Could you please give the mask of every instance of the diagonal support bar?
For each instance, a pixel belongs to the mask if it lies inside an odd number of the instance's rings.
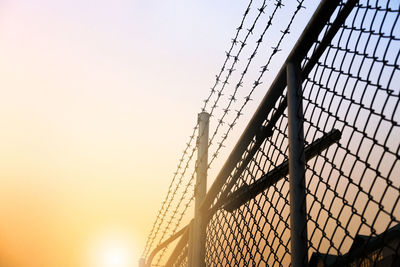
[[[269,187],[276,183],[286,176],[289,172],[289,165],[288,161],[285,161],[250,185],[246,185],[242,186],[234,192],[229,195],[223,207],[226,211],[231,212],[238,208],[245,203],[256,197],[259,194],[264,191]],[[335,129],[330,132],[326,134],[309,145],[305,149],[305,156],[307,162],[335,143],[340,140],[341,136],[341,131]]]
[[[151,266],[152,262],[152,261],[155,256],[161,249],[165,248],[172,242],[180,236],[184,234],[184,233],[188,231],[190,225],[187,225],[179,231],[174,234],[166,240],[157,246],[152,252],[149,257],[145,266]],[[145,264],[143,263],[142,263],[140,264]]]
[[[186,254],[187,256],[187,248],[189,233],[190,225],[192,224],[189,224],[189,226],[183,234],[181,238],[171,254],[166,264],[165,263],[165,267],[172,267],[176,262],[176,261],[181,254]]]

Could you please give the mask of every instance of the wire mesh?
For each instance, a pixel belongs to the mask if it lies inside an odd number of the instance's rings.
[[[352,266],[398,266],[400,255],[399,203],[400,193],[400,183],[398,177],[400,170],[399,154],[400,144],[398,137],[400,133],[399,88],[400,77],[399,64],[400,39],[399,3],[395,1],[360,1],[352,11],[309,75],[303,78],[304,133],[306,146],[313,144],[334,130],[341,131],[340,140],[321,150],[316,157],[308,160],[306,165],[307,221],[311,266],[334,266],[341,264]],[[231,190],[227,181],[214,203],[219,208],[219,201],[225,209],[217,209],[211,218],[207,229],[206,264],[210,266],[290,266],[289,181],[286,173],[254,198],[238,207],[228,208],[222,194],[227,188],[231,192],[227,198],[255,183],[269,174],[281,169],[288,160],[288,120],[286,110],[272,128],[272,135],[264,141]],[[265,128],[285,99],[285,92],[270,114],[266,114]],[[314,46],[319,44],[331,25],[330,20]],[[257,141],[255,137],[243,156],[242,163]],[[315,49],[311,49],[302,66],[309,61]],[[335,14],[339,12],[345,3],[341,3]]]
[[[303,71],[316,59],[315,65],[303,76],[304,137],[306,156],[306,192],[308,247],[310,266],[400,266],[400,184],[399,127],[400,75],[399,67],[400,47],[400,4],[396,1],[364,0],[358,2],[327,46],[321,56],[318,50],[349,1],[341,1],[329,21],[318,21],[325,26],[302,62]],[[283,91],[272,110],[264,115],[265,119],[263,126],[251,142],[212,203],[207,229],[205,262],[207,266],[291,266],[289,182],[288,170],[289,158],[288,123],[286,91]],[[216,124],[209,143],[211,153],[209,167],[215,161],[254,92],[265,80],[264,74],[268,72],[278,52],[289,53],[290,45],[284,43],[288,34],[294,30],[305,1],[271,1],[249,2],[221,69],[201,111],[210,111]],[[145,258],[154,246],[176,231],[193,200],[193,180],[197,168],[192,159],[196,149],[195,138],[196,126],[182,157],[176,173],[149,236],[144,253]],[[188,243],[174,261],[173,266],[188,266],[188,248]],[[264,51],[262,45],[267,36],[279,32],[273,46]],[[157,259],[156,267],[161,264],[165,249]],[[254,76],[254,69],[260,72]]]
[[[190,265],[188,263],[188,242],[185,247],[182,249],[181,253],[177,256],[176,260],[172,263],[171,267],[182,267]]]
[[[288,178],[284,176],[284,179],[274,184],[256,197],[232,212],[221,209],[217,211],[209,223],[207,235],[207,264],[211,266],[243,266],[247,265],[254,266],[260,266],[277,264],[282,265],[288,265],[290,261],[290,238],[288,188],[289,190]],[[242,187],[253,183],[260,177],[275,169],[287,159],[288,146],[287,137],[287,115],[283,114],[273,129],[273,135],[265,141],[232,189],[234,193]]]
[[[273,64],[273,59],[277,58],[282,50],[288,52],[289,48],[283,49],[284,41],[290,32],[294,19],[303,8],[303,0],[292,3],[288,1],[276,0],[249,1],[240,23],[232,40],[225,59],[208,96],[204,101],[203,111],[210,113],[214,126],[214,130],[210,135],[209,149],[210,153],[209,168],[215,162],[225,145],[234,128],[242,117],[246,107],[253,100],[252,96],[261,85],[263,76],[269,71],[270,64]],[[194,179],[196,172],[196,164],[193,158],[197,150],[196,133],[199,125],[195,125],[193,132],[186,146],[164,200],[148,237],[142,258],[147,258],[153,249],[178,230],[187,215],[194,198]],[[155,260],[154,264],[158,265],[162,264],[166,250],[162,250]],[[260,55],[264,55],[267,50],[267,60],[260,61]],[[268,34],[277,36],[266,42]],[[283,17],[285,23],[277,23]],[[293,44],[295,39],[290,40]],[[292,15],[287,17],[287,13]]]
[[[349,257],[348,252],[357,248],[356,240],[362,236],[367,237],[364,246],[366,247],[382,234],[385,235],[391,228],[399,223],[400,208],[398,204],[400,196],[400,183],[398,177],[400,173],[399,150],[399,127],[400,113],[398,109],[400,73],[399,68],[400,29],[399,14],[399,3],[395,1],[360,1],[350,15],[303,84],[305,140],[309,143],[333,128],[342,131],[341,141],[308,162],[306,166],[309,243],[311,250],[319,253],[320,261],[333,263],[345,259],[346,264],[368,262],[372,265],[383,261],[383,257],[374,257],[368,260],[372,251],[356,257]],[[397,260],[400,255],[398,249],[391,249]],[[378,250],[382,250],[387,244],[383,244]]]

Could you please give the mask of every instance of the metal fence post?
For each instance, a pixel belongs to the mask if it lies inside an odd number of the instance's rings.
[[[206,231],[205,217],[200,210],[200,207],[206,195],[207,187],[208,154],[209,124],[209,120],[210,114],[203,112],[198,115],[199,130],[198,147],[198,152],[196,166],[197,167],[196,172],[195,199],[195,214],[193,222],[193,226],[191,230],[192,238],[190,238],[189,249],[189,256],[188,261],[190,266],[196,267],[205,266],[205,253]]]
[[[296,267],[307,266],[308,262],[307,235],[306,193],[305,182],[305,164],[304,147],[303,118],[302,95],[302,88],[301,69],[299,63],[288,62],[287,67],[287,89],[288,111],[289,146],[289,173],[290,195],[290,212],[291,234],[291,252],[292,266]]]
[[[146,267],[145,259],[144,258],[140,258],[139,263],[139,267]]]

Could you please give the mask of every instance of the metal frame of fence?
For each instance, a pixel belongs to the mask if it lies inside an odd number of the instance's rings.
[[[338,266],[400,266],[400,179],[400,140],[400,109],[400,4],[393,1],[322,0],[320,4],[274,80],[258,108],[227,159],[201,204],[196,204],[196,214],[194,221],[157,247],[142,266],[150,266],[155,254],[180,236],[179,241],[167,261],[166,266]],[[192,238],[194,232],[206,232],[205,238]],[[199,151],[198,162],[205,158]],[[193,250],[201,252],[193,257]]]

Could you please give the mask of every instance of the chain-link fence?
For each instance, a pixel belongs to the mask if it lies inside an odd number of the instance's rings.
[[[400,118],[399,104],[400,82],[399,60],[400,42],[399,1],[360,1],[352,11],[303,84],[305,140],[310,143],[332,129],[341,130],[342,136],[339,142],[307,163],[306,175],[307,179],[307,196],[309,240],[310,252],[315,252],[313,260],[330,263],[341,262],[355,266],[373,266],[374,262],[382,266],[400,266],[399,235],[392,240],[390,227],[397,227],[400,219],[399,192],[400,185],[399,138],[400,130],[399,126]],[[380,238],[382,243],[375,244]]]
[[[302,260],[312,266],[400,266],[400,153],[400,65],[400,1],[385,1],[373,0],[349,1],[322,1],[302,35],[275,79],[252,119],[210,189],[202,206],[202,211],[206,216],[205,265],[210,266],[288,266],[293,263],[291,207],[289,170],[294,161],[300,159],[289,157],[289,148],[294,149],[289,137],[289,121],[287,93],[287,62],[298,62],[301,80],[302,124],[304,131],[297,137],[304,140],[304,150],[300,161],[304,160],[305,195],[303,203],[306,208],[303,233],[308,237],[305,242],[306,254]],[[186,231],[166,265],[185,266],[190,265],[188,258],[188,236]]]

